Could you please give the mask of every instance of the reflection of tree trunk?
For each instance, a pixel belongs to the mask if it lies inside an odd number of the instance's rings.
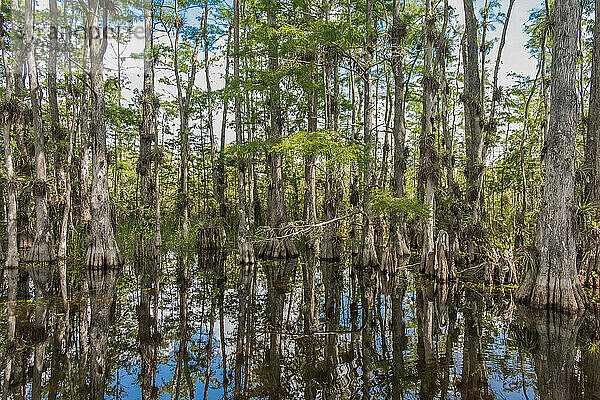
[[[304,380],[306,384],[304,396],[306,400],[316,398],[315,376],[316,354],[316,340],[314,333],[316,328],[315,299],[316,259],[316,249],[312,246],[307,246],[306,262],[302,265],[303,281],[303,320],[305,337],[303,343],[306,366],[304,373]],[[314,239],[314,237],[308,240]]]
[[[540,311],[524,308],[523,312],[527,318],[528,326],[532,333],[537,334],[538,346],[533,352],[533,361],[537,377],[540,400],[565,399],[571,399],[578,398],[577,379],[575,372],[575,348],[577,335],[583,319],[576,315],[570,315],[565,313]]]
[[[138,322],[138,350],[140,354],[141,362],[141,368],[139,378],[143,400],[152,399],[157,397],[157,388],[153,386],[154,378],[156,374],[156,355],[155,348],[158,344],[157,341],[160,336],[157,331],[157,315],[151,316],[152,301],[157,302],[156,289],[152,286],[156,284],[154,275],[158,270],[158,263],[155,267],[148,270],[144,270],[140,277],[140,286],[139,303],[136,311]],[[153,264],[154,260],[146,261],[145,265]]]
[[[105,380],[108,375],[108,365],[107,361],[108,345],[108,333],[110,329],[111,311],[115,296],[116,290],[116,286],[119,274],[119,269],[115,268],[89,268],[88,272],[89,292],[91,307],[91,319],[89,331],[90,355],[90,390],[89,392],[91,400],[103,400],[104,396],[106,384]]]
[[[89,342],[88,329],[89,325],[88,318],[88,305],[89,291],[88,278],[84,275],[80,284],[78,294],[80,299],[78,307],[78,321],[79,327],[78,331],[79,337],[79,349],[78,372],[78,391],[81,398],[87,398],[88,394],[87,374],[89,354]]]
[[[35,296],[35,317],[33,333],[35,343],[33,372],[32,381],[32,387],[31,396],[32,400],[40,400],[42,397],[42,377],[46,348],[46,344],[47,334],[46,329],[48,300],[42,289],[36,287]]]
[[[244,263],[240,263],[240,270],[238,279],[237,290],[239,304],[238,309],[237,339],[235,356],[234,377],[234,399],[238,399],[242,398],[242,370],[245,359],[245,336],[247,328],[248,316],[248,303],[252,280],[254,264]]]
[[[52,339],[52,347],[51,370],[49,381],[47,386],[48,390],[48,400],[55,400],[57,397],[60,383],[62,382],[69,369],[71,365],[65,365],[66,354],[63,353],[63,342],[65,338],[66,328],[66,322],[61,318],[56,318],[55,320],[53,329],[54,333]]]
[[[582,353],[582,357],[578,364],[579,369],[583,372],[583,398],[587,400],[597,400],[600,393],[600,354],[596,349],[586,349]],[[597,304],[591,304],[583,321],[579,336],[585,338],[596,346],[600,343],[600,306]]]
[[[436,358],[436,354],[433,341],[435,317],[435,307],[434,302],[435,298],[434,291],[433,282],[425,281],[422,289],[417,292],[418,337],[417,343],[419,360],[418,367],[422,376],[419,395],[421,399],[433,399],[437,393]]]
[[[219,313],[219,329],[220,337],[221,357],[223,381],[223,399],[228,399],[228,390],[229,382],[227,364],[225,329],[224,318],[224,301],[225,287],[227,282],[227,278],[225,270],[226,263],[226,254],[222,254],[218,271],[217,282],[218,289],[217,296],[217,305]]]
[[[341,299],[341,291],[343,283],[343,279],[341,271],[342,266],[338,263],[326,262],[323,265],[323,274],[325,305],[324,309],[325,319],[325,326],[327,331],[331,332],[339,329],[339,322],[341,309],[340,305]],[[323,397],[325,400],[337,398],[338,374],[337,375],[338,355],[338,339],[337,334],[329,334],[325,336],[325,360],[326,382],[324,386]]]
[[[362,400],[371,399],[371,370],[374,353],[372,341],[372,335],[373,319],[376,279],[377,279],[375,270],[371,268],[366,268],[361,271],[361,291],[362,313],[362,321],[363,327],[361,336],[362,354],[362,362],[361,366],[362,372]]]
[[[407,341],[404,318],[403,301],[405,293],[405,284],[402,275],[399,271],[392,275],[393,282],[391,299],[392,307],[392,350],[393,361],[392,400],[399,400],[404,398],[404,388],[402,383],[404,374],[404,357],[403,353],[406,347]]]
[[[289,260],[277,262],[277,261],[266,263],[265,267],[267,282],[267,290],[268,326],[270,331],[269,340],[268,360],[270,375],[270,399],[279,399],[283,397],[284,389],[281,384],[281,335],[284,315],[283,314],[286,296],[289,291],[290,279],[297,264],[297,258]]]
[[[463,399],[481,399],[489,397],[487,376],[487,372],[484,361],[484,357],[482,353],[481,342],[482,328],[481,330],[482,307],[476,300],[467,298],[468,303],[463,313],[464,319],[464,340],[462,373],[459,388]]]
[[[450,368],[454,361],[453,350],[455,345],[458,340],[459,331],[456,326],[457,314],[456,308],[454,302],[455,300],[453,295],[455,290],[455,282],[448,284],[443,284],[437,287],[438,305],[438,320],[441,324],[442,319],[446,318],[447,326],[447,330],[445,347],[446,351],[439,362],[440,370],[440,398],[444,399],[448,397],[448,389],[450,382]]]

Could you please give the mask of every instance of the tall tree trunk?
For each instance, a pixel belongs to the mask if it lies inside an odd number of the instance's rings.
[[[91,168],[92,152],[90,133],[90,94],[89,86],[90,82],[88,74],[83,74],[83,92],[81,102],[81,115],[79,123],[81,146],[80,177],[80,191],[79,195],[80,199],[80,222],[86,230],[91,221],[90,196],[91,179],[90,172]],[[90,66],[89,33],[86,29],[84,33],[83,65],[84,71],[88,70]]]
[[[338,56],[333,49],[327,49],[323,57],[324,61],[323,72],[323,82],[325,90],[324,96],[325,128],[330,135],[332,140],[339,140],[339,81]],[[341,166],[327,154],[326,159],[326,175],[324,199],[324,207],[325,220],[330,221],[337,217],[339,207],[343,197]],[[330,261],[339,261],[341,257],[340,241],[337,223],[333,222],[325,225],[323,238],[320,244],[320,259]],[[325,21],[329,21],[331,4],[326,0],[323,5],[323,12]]]
[[[246,194],[246,180],[247,162],[241,154],[237,163],[237,177],[238,207],[238,234],[237,239],[240,261],[243,265],[255,263],[254,247],[248,238],[249,233],[249,213]],[[239,85],[240,73],[240,57],[239,53],[240,49],[240,0],[234,0],[234,59],[234,81]],[[241,102],[241,94],[236,90],[235,102],[234,106],[235,110],[235,122],[236,142],[239,147],[244,143],[242,127]]]
[[[373,136],[372,115],[373,108],[372,99],[372,86],[371,79],[373,56],[375,48],[375,29],[373,21],[373,4],[371,0],[366,0],[366,30],[365,53],[362,69],[364,92],[363,118],[364,134],[364,144],[365,170],[363,176],[364,191],[362,208],[363,217],[362,247],[358,262],[361,267],[374,267],[379,265],[379,260],[375,249],[374,224],[374,216],[371,203],[371,191],[375,189],[375,184],[374,161],[376,150],[376,143]]]
[[[206,84],[207,102],[207,119],[210,141],[210,156],[212,175],[213,195],[218,205],[221,206],[224,202],[222,188],[219,182],[219,172],[217,156],[217,148],[213,118],[213,97],[210,73],[210,68],[208,30],[208,0],[205,0],[204,5],[203,23],[204,49],[204,64]]]
[[[17,216],[17,182],[13,159],[13,141],[11,135],[11,127],[18,103],[13,97],[13,77],[8,60],[5,38],[1,38],[2,58],[6,80],[5,96],[2,108],[2,127],[4,150],[4,161],[7,184],[6,185],[6,232],[7,248],[5,262],[4,274],[6,281],[6,318],[7,322],[6,349],[16,349],[15,341],[17,317],[17,289],[19,260]],[[3,400],[7,400],[14,358],[12,352],[8,350],[4,370],[3,389],[1,394]],[[15,28],[15,20],[10,23]]]
[[[220,149],[218,163],[218,187],[219,197],[222,202],[219,206],[219,215],[221,218],[225,218],[227,213],[226,200],[226,182],[225,163],[224,159],[225,155],[225,136],[227,125],[227,118],[229,106],[229,96],[225,95],[223,101],[223,107],[221,128],[220,137]],[[225,87],[226,89],[230,87],[230,53],[231,31],[231,26],[228,31],[227,42],[225,68]]]
[[[472,0],[464,0],[466,51],[464,67],[464,94],[463,98],[465,113],[466,152],[467,158],[466,168],[467,194],[467,201],[469,209],[469,219],[467,223],[468,249],[470,260],[474,262],[478,246],[477,240],[481,238],[482,227],[481,220],[483,181],[485,166],[485,149],[483,131],[483,116],[481,84],[479,73],[478,56],[479,51],[477,41],[477,23]]]
[[[34,14],[32,0],[25,0],[25,40],[31,104],[33,131],[35,150],[35,160],[36,178],[34,186],[36,217],[36,231],[33,244],[26,257],[27,262],[42,263],[30,269],[36,285],[45,285],[50,278],[50,270],[48,265],[43,265],[56,259],[50,223],[48,214],[47,191],[47,171],[44,134],[42,124],[40,87],[38,81],[33,31],[34,23]]]
[[[86,254],[86,266],[96,269],[117,267],[121,265],[121,256],[115,238],[112,223],[108,179],[108,167],[106,137],[106,119],[104,93],[103,60],[108,40],[106,27],[108,10],[103,7],[101,11],[99,0],[91,0],[89,4],[91,15],[88,21],[90,60],[91,107],[90,136],[92,144],[92,174],[91,207],[91,241]],[[103,36],[100,35],[99,17],[100,11],[103,15]]]
[[[438,181],[436,168],[437,162],[437,153],[435,147],[434,121],[435,115],[436,94],[439,84],[435,76],[433,62],[435,15],[435,11],[431,0],[427,0],[424,22],[424,45],[423,100],[423,113],[422,118],[420,151],[421,155],[420,176],[425,182],[425,193],[424,202],[430,214],[424,219],[423,242],[421,265],[421,272],[431,276],[435,275],[437,269],[435,253],[434,225],[435,215],[435,199]]]
[[[554,308],[566,311],[577,312],[585,307],[586,299],[577,274],[575,239],[573,221],[573,206],[575,178],[575,139],[577,127],[577,102],[576,77],[573,73],[576,67],[578,30],[580,25],[581,5],[579,0],[556,0],[553,18],[553,53],[551,75],[551,97],[550,126],[546,143],[546,174],[535,242],[539,254],[535,268],[529,272],[516,293],[517,300],[537,308]]]
[[[283,156],[281,152],[271,149],[267,153],[269,185],[268,189],[269,209],[269,225],[272,229],[271,236],[263,245],[259,252],[259,257],[263,259],[280,259],[293,258],[299,255],[293,240],[289,237],[278,239],[287,221],[283,172]],[[268,70],[271,75],[268,91],[269,123],[267,138],[273,144],[277,144],[281,140],[283,125],[281,105],[281,92],[280,83],[279,46],[277,33],[272,33],[271,42],[268,52]],[[272,0],[266,5],[267,23],[270,31],[276,32],[278,27],[277,20],[277,15],[280,7],[279,0]]]
[[[142,100],[142,119],[140,127],[140,153],[138,161],[138,170],[140,185],[140,196],[143,215],[151,214],[154,207],[154,196],[156,196],[152,173],[152,163],[153,159],[152,150],[152,143],[156,136],[155,130],[157,107],[154,91],[154,70],[153,37],[153,22],[151,0],[145,0],[144,5],[144,73]]]
[[[91,306],[90,342],[91,346],[91,359],[90,394],[92,400],[104,398],[108,345],[108,329],[110,325],[109,315],[122,262],[120,253],[115,238],[112,223],[108,179],[108,167],[106,137],[106,119],[104,93],[103,60],[107,44],[107,28],[108,11],[99,0],[91,0],[88,4],[89,15],[86,22],[88,34],[90,57],[90,124],[89,128],[92,151],[91,227],[91,241],[87,250],[85,263],[88,268]],[[102,36],[99,19],[102,15]]]
[[[404,77],[403,60],[404,56],[403,44],[407,29],[406,25],[403,21],[402,16],[403,2],[399,0],[393,0],[393,21],[391,38],[392,52],[391,63],[394,79],[393,124],[392,130],[394,147],[393,160],[393,170],[392,187],[395,198],[404,198],[404,176],[406,168],[406,162],[407,152],[405,146],[406,130],[405,126]],[[389,259],[392,263],[387,269],[395,269],[398,263],[398,259],[411,253],[405,240],[401,217],[396,212],[392,212],[390,225],[389,252]]]

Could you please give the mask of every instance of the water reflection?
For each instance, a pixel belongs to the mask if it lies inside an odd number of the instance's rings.
[[[94,270],[73,280],[72,299],[65,307],[57,289],[40,290],[22,271],[7,271],[2,296],[0,350],[3,399],[47,398],[176,399],[241,399],[250,398],[359,399],[455,398],[468,399],[519,398],[534,399],[600,399],[600,306],[592,304],[585,315],[573,316],[515,308],[509,288],[489,288],[464,282],[440,284],[419,277],[406,262],[390,273],[355,267],[350,261],[324,262],[314,256],[244,265],[235,264],[236,255],[212,248],[195,257],[146,259],[122,270]]]

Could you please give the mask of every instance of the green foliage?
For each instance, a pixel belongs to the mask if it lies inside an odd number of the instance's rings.
[[[356,161],[362,153],[362,147],[358,144],[346,145],[339,140],[339,136],[333,132],[326,130],[319,130],[314,132],[300,131],[285,138],[281,141],[270,148],[274,151],[298,155],[303,157],[314,156],[318,155],[328,157],[326,159],[346,164]]]
[[[381,213],[386,213],[391,212],[401,216],[412,215],[422,218],[426,218],[430,215],[430,211],[427,206],[413,198],[401,198],[395,197],[389,192],[381,190],[377,190],[372,193],[372,207],[374,211]]]

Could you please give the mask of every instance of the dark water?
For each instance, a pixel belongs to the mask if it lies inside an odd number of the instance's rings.
[[[141,355],[151,368],[145,374],[158,399],[219,399],[239,394],[240,398],[409,399],[447,398],[478,399],[600,399],[600,306],[591,305],[585,315],[569,316],[552,313],[537,313],[515,306],[511,288],[490,288],[462,282],[442,286],[421,278],[408,266],[395,276],[357,271],[347,264],[318,263],[313,259],[262,263],[245,272],[247,286],[238,286],[239,267],[235,263],[235,255],[214,255],[192,260],[186,274],[178,272],[176,260],[163,262],[159,280],[146,279],[142,291],[140,275],[132,266],[123,268],[114,304],[109,316],[106,386],[106,399],[141,399]],[[36,301],[32,298],[19,301],[16,346],[6,349],[7,308],[4,300],[1,307],[0,366],[3,372],[9,359],[13,369],[10,386],[2,388],[9,398],[30,398],[36,372],[34,357],[43,347],[44,361],[41,382],[43,397],[81,398],[80,385],[87,383],[88,367],[80,362],[82,351],[80,331],[89,328],[85,293],[74,287],[67,328],[61,298],[56,294],[38,300],[37,309],[47,310],[46,331],[34,328]],[[303,287],[303,273],[316,267],[314,323],[302,299],[312,294]],[[241,320],[245,330],[237,330]],[[74,283],[81,278],[69,276]]]

